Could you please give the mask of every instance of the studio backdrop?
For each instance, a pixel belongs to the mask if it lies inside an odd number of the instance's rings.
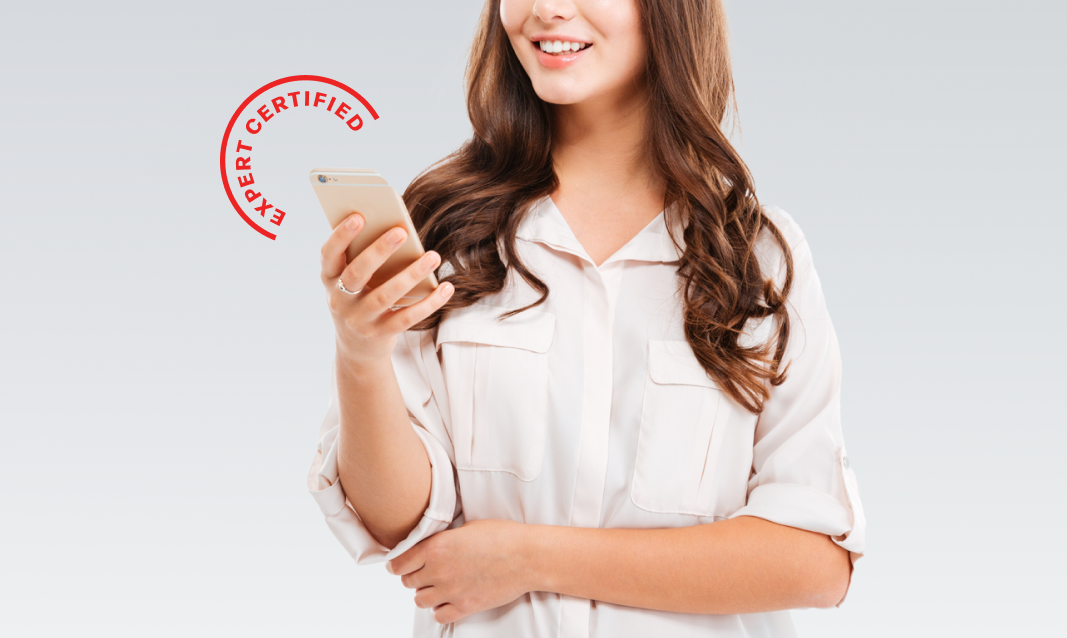
[[[347,2],[17,3],[4,6],[0,24],[0,398],[0,634],[6,636],[409,636],[413,594],[379,566],[358,567],[332,537],[304,484],[326,407],[334,338],[319,273],[319,250],[330,229],[307,180],[310,168],[331,166],[375,169],[399,190],[470,136],[461,81],[481,2]],[[728,1],[740,123],[734,140],[753,174],[760,202],[782,207],[800,223],[812,247],[843,357],[843,425],[867,514],[867,549],[842,608],[793,612],[801,637],[1054,635],[1060,630],[1062,546],[1064,333],[1065,132],[1067,4],[1050,1]],[[343,85],[292,84],[284,106],[233,119],[244,101],[263,86],[290,76],[319,76]],[[230,146],[247,145],[257,184],[226,193],[219,156],[231,120]]]

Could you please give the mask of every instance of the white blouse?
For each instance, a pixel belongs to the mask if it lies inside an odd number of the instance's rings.
[[[527,305],[539,295],[511,270],[504,291],[447,315],[435,330],[402,333],[391,358],[414,429],[425,445],[432,465],[431,498],[420,524],[394,548],[383,547],[369,534],[343,493],[336,466],[339,417],[335,379],[308,485],[332,532],[360,565],[391,560],[431,534],[477,519],[508,519],[524,523],[609,528],[667,528],[701,524],[744,515],[829,535],[857,561],[864,551],[864,519],[855,475],[847,459],[840,421],[840,355],[808,244],[793,219],[780,209],[765,210],[793,248],[795,276],[788,302],[792,330],[784,362],[791,362],[786,382],[774,388],[758,418],[730,398],[702,369],[684,338],[677,264],[681,254],[669,238],[663,212],[599,267],[591,260],[552,201],[547,196],[535,204],[518,230],[517,248],[525,264],[551,288],[546,303],[497,323],[493,317],[502,311]],[[467,616],[450,625],[437,624],[430,609],[415,609],[415,636],[600,638],[794,636],[789,611],[738,615],[683,614],[622,606],[546,592],[530,592],[504,606]],[[765,233],[757,247],[766,272],[782,274],[780,254]],[[773,333],[774,319],[750,321],[745,339],[764,340]]]

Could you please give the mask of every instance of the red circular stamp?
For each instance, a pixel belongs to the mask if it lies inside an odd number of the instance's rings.
[[[284,113],[292,109],[317,109],[338,119],[341,130],[358,131],[364,126],[364,119],[356,109],[361,104],[374,121],[378,119],[378,114],[367,100],[347,85],[326,77],[310,75],[298,75],[278,79],[263,86],[251,94],[235,111],[226,128],[220,149],[220,168],[223,184],[229,200],[243,220],[265,237],[274,240],[286,214],[275,202],[270,202],[261,184],[256,184],[253,169],[253,155],[256,137],[276,118],[284,117]]]

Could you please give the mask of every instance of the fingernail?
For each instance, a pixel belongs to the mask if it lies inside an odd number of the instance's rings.
[[[348,230],[353,231],[357,229],[360,224],[361,218],[357,215],[352,215],[346,222],[346,226]]]
[[[387,561],[385,565],[385,569],[391,574],[394,574],[392,566],[391,561]]]
[[[439,258],[438,254],[431,252],[427,252],[423,257],[421,261],[422,266],[426,268],[432,268],[436,266]]]
[[[443,298],[447,300],[453,294],[454,290],[454,286],[449,282],[445,282],[441,284],[441,294]]]
[[[405,233],[404,233],[403,229],[397,228],[393,228],[390,232],[388,240],[392,243],[396,244],[401,242],[404,238]]]

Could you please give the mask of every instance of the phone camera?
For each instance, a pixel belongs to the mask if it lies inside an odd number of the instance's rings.
[[[325,183],[327,180],[326,176],[323,175],[319,175],[318,177],[318,181],[321,183]]]

